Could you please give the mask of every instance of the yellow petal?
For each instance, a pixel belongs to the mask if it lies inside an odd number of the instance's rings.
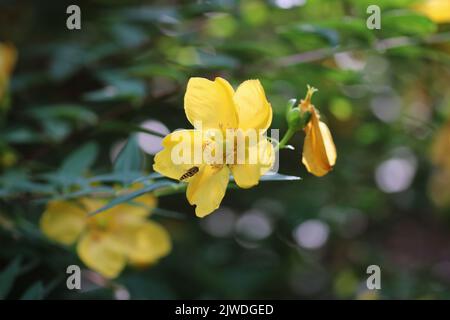
[[[188,200],[191,205],[196,205],[196,215],[199,217],[203,217],[209,214],[218,208],[225,194],[229,179],[229,170],[227,166],[218,168],[207,165],[202,167],[198,173],[192,177],[189,183],[186,194]]]
[[[40,228],[45,235],[49,238],[66,245],[73,244],[86,226],[87,214],[83,209],[75,204],[68,201],[53,201],[48,203],[47,207],[40,219]]]
[[[193,126],[199,129],[199,123],[205,129],[214,128],[219,129],[236,128],[238,123],[236,111],[233,99],[234,90],[225,79],[217,78],[213,81],[202,78],[191,78],[188,83],[184,99],[184,105],[186,116]]]
[[[194,130],[179,130],[170,134],[163,139],[162,144],[164,149],[155,155],[153,168],[156,172],[173,179],[179,180],[181,176],[194,166],[200,165],[202,153],[201,145],[202,141],[202,135],[200,131]],[[194,158],[194,149],[198,149],[199,159]],[[187,158],[184,161],[183,157]]]
[[[244,164],[235,164],[230,166],[235,182],[242,188],[249,188],[258,184],[260,177],[268,171],[272,166],[274,162],[274,153],[272,144],[264,136],[260,136],[259,142],[257,144],[249,146]],[[253,159],[257,159],[257,163],[254,163]],[[250,157],[254,157],[251,162]],[[253,156],[249,155],[253,152]]]
[[[314,108],[311,108],[311,119],[305,130],[306,132],[306,136],[303,149],[303,163],[309,172],[317,176],[322,176],[328,173],[334,165],[336,160],[336,149],[330,132],[326,124],[320,121]]]
[[[264,90],[259,80],[247,80],[238,87],[234,96],[234,100],[237,108],[239,123],[239,128],[244,129],[258,129],[267,130],[272,121],[272,109],[270,103],[267,101]]]
[[[77,245],[77,252],[80,258],[86,266],[108,278],[113,278],[117,277],[126,265],[126,256],[115,240],[112,238],[110,233],[93,231],[92,232],[88,232],[83,235]]]
[[[450,0],[426,0],[419,4],[414,7],[417,11],[422,13],[428,17],[435,22],[440,23],[450,22]]]
[[[142,266],[151,264],[155,262],[159,259],[167,255],[171,250],[171,242],[168,232],[160,225],[154,222],[148,221],[142,221],[141,223],[132,225],[126,225],[116,231],[113,236],[127,256],[131,264]]]

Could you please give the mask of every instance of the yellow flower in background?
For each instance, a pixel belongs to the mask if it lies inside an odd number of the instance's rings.
[[[436,135],[432,144],[431,153],[431,159],[433,164],[443,169],[450,171],[450,122],[448,122],[438,131]]]
[[[430,18],[432,20],[437,23],[443,23],[450,22],[450,0],[426,0],[414,6],[414,9]]]
[[[311,104],[311,98],[316,89],[308,86],[308,91],[305,99],[301,101],[299,107],[302,114],[310,114],[310,119],[304,130],[306,135],[304,143],[302,161],[309,172],[317,176],[323,176],[333,169],[332,168],[335,164],[337,155],[335,146],[329,129],[325,123],[320,120],[320,116],[314,105]]]
[[[52,201],[48,203],[40,221],[40,228],[48,238],[65,245],[77,244],[76,248],[78,255],[86,266],[108,278],[114,278],[118,276],[127,264],[138,266],[148,265],[167,255],[171,249],[171,242],[167,231],[160,225],[146,219],[156,205],[157,199],[151,193],[136,198],[131,204],[121,204],[93,216],[87,215],[104,206],[107,201],[93,198],[82,198],[76,201]]]
[[[450,207],[450,122],[447,122],[435,135],[431,148],[431,161],[436,167],[435,172],[431,175],[428,187],[428,192],[431,199],[436,206],[441,207]]]
[[[17,59],[17,51],[13,45],[4,43],[0,43],[0,99],[2,99],[7,88],[9,84],[9,80]]]
[[[186,116],[195,129],[176,131],[165,137],[162,143],[164,149],[155,156],[154,170],[170,178],[180,180],[188,183],[186,195],[190,205],[196,205],[195,213],[199,217],[204,217],[218,208],[224,196],[231,172],[238,186],[242,188],[249,188],[258,184],[260,178],[273,164],[273,147],[264,134],[272,122],[272,108],[266,98],[264,90],[259,80],[249,80],[242,83],[235,91],[225,79],[217,78],[213,81],[202,78],[191,78],[188,83],[184,101],[184,105]],[[225,148],[212,138],[206,138],[201,129],[216,130],[224,136],[230,131],[239,133],[255,130],[258,134],[258,143],[252,145],[245,143],[245,163],[239,163],[231,160],[235,159],[236,155],[225,150],[222,161],[205,158],[193,159],[192,163],[175,163],[172,154],[175,149],[184,144],[189,149],[196,149],[195,141],[200,141],[202,150],[218,148]],[[255,164],[248,161],[248,157],[255,152],[265,155],[258,158]],[[237,144],[235,139],[231,144]]]

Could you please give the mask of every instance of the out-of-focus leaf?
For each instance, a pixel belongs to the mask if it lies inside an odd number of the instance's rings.
[[[54,53],[52,61],[50,67],[49,73],[52,78],[59,81],[67,78],[71,76],[76,72],[86,63],[87,63],[85,50],[80,46],[76,44],[69,45],[68,44],[54,49],[53,53]]]
[[[133,181],[135,183],[143,182],[155,179],[163,178],[164,176],[156,172],[155,172],[146,176],[140,177]]]
[[[433,33],[438,29],[435,23],[427,17],[415,12],[404,10],[394,10],[389,12],[384,13],[382,17],[382,31],[390,35],[413,35],[420,36]]]
[[[38,202],[44,202],[44,203],[50,200],[61,200],[76,199],[85,196],[93,194],[104,194],[106,198],[107,197],[112,196],[115,194],[115,189],[111,187],[103,186],[101,187],[87,187],[80,190],[74,192],[66,193],[52,197],[49,199],[44,199],[43,200]]]
[[[106,85],[104,88],[86,93],[82,96],[86,101],[99,102],[105,102],[119,100],[128,100],[135,103],[140,103],[146,95],[146,89],[145,85],[141,80],[129,78],[125,75],[119,72],[108,72],[101,76]]]
[[[3,186],[3,192],[6,196],[15,192],[33,192],[39,194],[45,194],[54,192],[53,186],[46,184],[31,181],[28,176],[26,172],[18,170],[12,170],[7,172],[2,176],[0,176],[0,185]]]
[[[301,177],[295,176],[286,175],[275,173],[273,174],[268,174],[261,176],[260,180],[263,181],[284,181],[301,180]]]
[[[128,202],[146,193],[154,191],[160,188],[176,185],[177,184],[171,181],[165,180],[163,181],[159,181],[152,184],[118,197],[109,202],[109,203],[101,208],[90,214],[90,215],[94,215],[100,213],[117,205]]]
[[[128,71],[130,75],[140,77],[152,77],[156,76],[165,77],[180,81],[185,78],[185,75],[181,72],[173,67],[165,65],[149,64],[141,64],[129,68]]]
[[[203,68],[230,68],[230,69],[234,68],[238,66],[238,60],[233,57],[227,55],[221,54],[212,54],[200,51],[198,54],[199,60],[199,65]]]
[[[132,48],[140,45],[148,39],[147,34],[143,30],[136,26],[129,24],[125,24],[115,24],[112,29],[112,31],[115,37],[117,42],[123,46]]]
[[[132,135],[128,140],[125,146],[118,155],[116,160],[114,164],[114,172],[121,175],[125,181],[131,182],[134,179],[128,174],[142,170],[143,158],[143,154],[139,147],[136,135]]]
[[[346,44],[343,42],[355,42],[355,40],[361,40],[365,42],[369,42],[375,38],[375,36],[373,32],[367,28],[365,19],[358,18],[354,17],[343,17],[338,19],[327,19],[323,21],[315,22],[314,25],[321,28],[335,30],[339,35],[341,45]]]
[[[292,26],[286,27],[282,27],[278,29],[278,33],[283,36],[292,41],[295,45],[303,50],[312,50],[325,47],[332,47],[336,46],[339,42],[339,34],[335,30],[309,24],[297,24]]]
[[[70,134],[71,130],[71,126],[66,122],[58,120],[52,119],[45,119],[42,123],[43,126],[45,131],[45,136],[50,140],[58,142],[63,140]]]
[[[42,142],[41,136],[39,133],[35,132],[29,128],[23,127],[19,127],[17,128],[13,128],[9,130],[6,132],[2,132],[1,135],[2,139],[4,139],[7,143],[24,144],[31,143]]]
[[[55,118],[74,121],[74,122],[92,125],[97,122],[97,115],[93,112],[87,108],[79,105],[67,104],[59,104],[61,105],[43,106],[35,107],[28,110],[27,109],[27,113],[38,119],[42,119],[43,120],[51,118]]]
[[[419,2],[416,0],[378,0],[375,2],[372,0],[350,0],[351,3],[357,8],[359,8],[359,12],[363,14],[366,14],[366,10],[368,6],[376,4],[378,6],[383,10],[402,7],[409,7],[413,4]]]
[[[133,179],[135,181],[134,179],[138,179],[142,176],[142,172],[140,171],[132,172],[134,171],[129,171],[124,178],[124,173],[120,172],[100,175],[88,178],[89,183],[102,182],[119,182],[124,183]]]
[[[132,8],[124,10],[122,14],[123,17],[130,21],[147,22],[151,22],[160,21],[164,22],[168,20],[176,21],[178,14],[176,9],[172,7],[145,6],[139,6],[141,7]]]
[[[130,123],[119,121],[105,121],[99,129],[100,132],[108,131],[119,132],[129,134],[135,132],[142,132],[157,136],[164,137],[161,133],[145,128],[141,126]]]
[[[45,290],[43,285],[41,281],[37,281],[31,286],[27,289],[20,299],[21,300],[41,300],[43,299],[45,294]]]
[[[0,272],[0,299],[5,299],[9,292],[16,278],[20,273],[21,267],[21,263],[22,259],[19,255],[19,257],[15,258],[5,269]]]
[[[87,143],[76,150],[67,157],[64,161],[59,170],[61,175],[72,176],[78,176],[83,174],[95,161],[97,157],[98,153],[98,145],[94,143]]]

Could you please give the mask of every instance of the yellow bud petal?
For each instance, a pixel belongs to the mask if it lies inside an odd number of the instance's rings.
[[[335,164],[336,158],[336,150],[330,131],[325,123],[320,121],[315,108],[312,108],[311,120],[305,129],[306,136],[303,149],[303,157],[302,161],[309,172],[317,176],[322,176],[326,174],[332,169]]]

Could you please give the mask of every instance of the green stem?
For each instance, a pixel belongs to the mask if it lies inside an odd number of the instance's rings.
[[[164,196],[169,195],[175,194],[177,193],[181,193],[185,191],[187,187],[187,184],[185,183],[181,183],[174,185],[155,190],[153,193],[156,197]]]
[[[295,134],[296,130],[292,128],[289,128],[286,132],[282,139],[280,140],[279,144],[275,147],[275,151],[277,151],[280,149],[281,149],[285,148],[287,144],[294,134]]]

